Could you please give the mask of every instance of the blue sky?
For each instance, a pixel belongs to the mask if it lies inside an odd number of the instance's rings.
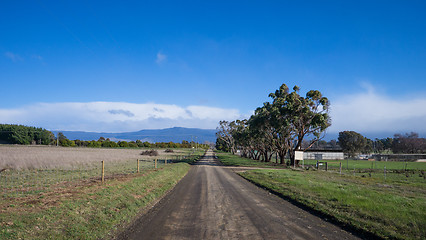
[[[354,130],[366,134],[385,132],[395,133],[413,131],[426,133],[426,5],[423,1],[183,1],[40,1],[3,1],[0,10],[0,79],[3,92],[0,96],[0,122],[33,125],[50,129],[118,132],[178,126],[208,128],[216,128],[218,120],[248,117],[254,109],[269,100],[267,96],[285,82],[290,87],[300,85],[302,94],[311,89],[317,89],[330,99],[333,124],[329,131],[333,133],[345,130]]]

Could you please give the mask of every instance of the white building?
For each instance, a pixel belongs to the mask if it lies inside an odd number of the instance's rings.
[[[303,154],[304,159],[307,160],[343,160],[344,158],[344,153],[340,151],[321,151],[314,150],[310,151],[305,151]]]

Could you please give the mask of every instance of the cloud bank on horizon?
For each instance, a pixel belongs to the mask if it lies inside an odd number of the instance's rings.
[[[382,94],[378,94],[373,87],[369,86],[365,92],[354,94],[345,95],[331,102],[330,112],[332,119],[332,125],[327,132],[335,133],[346,130],[351,130],[363,133],[381,133],[385,132],[392,133],[401,133],[416,132],[426,134],[426,97],[422,96],[415,98],[392,98]]]
[[[52,130],[66,130],[100,132],[115,132],[136,131],[144,129],[159,129],[173,127],[185,127],[192,128],[215,129],[221,119],[230,121],[238,119],[248,118],[250,114],[243,114],[237,109],[229,109],[204,106],[190,106],[184,107],[172,104],[140,103],[114,102],[63,102],[61,103],[38,103],[14,109],[0,109],[0,123],[20,124],[41,127]],[[396,99],[377,93],[371,87],[364,92],[342,96],[331,100],[331,108],[330,113],[332,120],[332,126],[326,131],[333,134],[346,130],[351,130],[363,133],[402,133],[414,131],[422,134],[426,134],[426,98]]]
[[[82,131],[105,132],[116,132],[133,131],[145,129],[158,129],[172,127],[177,127],[200,128],[207,129],[216,128],[217,123],[221,120],[233,120],[242,117],[238,110],[234,109],[226,109],[203,106],[191,106],[183,107],[175,105],[148,103],[106,102],[65,102],[61,103],[38,103],[14,109],[0,109],[0,123],[19,124],[41,127],[52,130],[69,130]]]

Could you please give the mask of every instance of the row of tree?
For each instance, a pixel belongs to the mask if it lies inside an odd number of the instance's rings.
[[[329,100],[316,90],[308,91],[304,97],[299,94],[299,87],[295,86],[291,92],[284,83],[279,89],[268,95],[273,100],[264,103],[262,107],[257,108],[252,116],[248,119],[231,121],[220,121],[216,135],[216,149],[234,153],[239,150],[242,156],[258,160],[269,162],[274,154],[279,157],[281,165],[286,162],[286,155],[291,159],[287,163],[293,165],[296,150],[306,150],[314,146],[318,147],[322,145],[335,150],[340,146],[342,150],[352,157],[356,154],[389,151],[396,153],[426,153],[426,138],[418,138],[418,133],[403,134],[396,134],[394,138],[388,138],[371,140],[353,131],[344,131],[339,133],[338,142],[334,140],[328,143],[322,140],[324,131],[332,124],[328,114],[329,108]]]
[[[354,131],[344,131],[339,133],[338,142],[344,152],[348,153],[349,157],[353,157],[359,153],[375,153],[390,152],[398,154],[413,154],[426,153],[426,138],[419,138],[418,133],[413,132],[404,134],[395,134],[393,138],[387,138],[371,140]]]
[[[274,152],[279,157],[281,165],[285,163],[285,156],[288,154],[290,158],[289,164],[294,164],[295,150],[302,150],[302,144],[308,140],[308,145],[305,149],[309,148],[323,137],[324,131],[332,124],[328,113],[329,109],[329,101],[317,90],[308,91],[305,96],[299,95],[299,86],[294,86],[293,91],[290,92],[288,87],[283,83],[279,89],[269,95],[272,101],[264,103],[262,107],[257,108],[254,113],[249,119],[231,121],[220,121],[217,134],[216,149],[228,151],[235,153],[237,149],[241,151],[242,156],[269,162]]]
[[[92,141],[74,140],[68,140],[66,137],[64,138],[63,134],[59,133],[59,145],[66,147],[81,147],[104,148],[190,148],[194,147],[194,148],[198,147],[199,148],[208,149],[209,145],[205,144],[201,144],[184,140],[180,143],[168,142],[159,142],[153,143],[146,141],[142,142],[141,140],[131,141],[112,141],[108,138],[100,137],[97,141],[93,140]]]
[[[190,148],[194,147],[208,149],[210,145],[196,143],[192,141],[190,142],[184,140],[180,143],[168,142],[161,142],[151,143],[146,141],[142,142],[141,140],[131,141],[120,141],[116,142],[102,137],[97,140],[88,141],[78,140],[70,140],[61,132],[59,132],[57,138],[52,132],[45,129],[20,125],[0,124],[0,143],[11,144],[16,144],[27,145],[31,144],[48,145],[57,145],[65,147],[85,147],[102,148],[100,147],[109,148],[175,148]]]

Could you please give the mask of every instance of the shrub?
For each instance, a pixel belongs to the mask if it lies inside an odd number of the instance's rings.
[[[160,155],[159,154],[157,150],[150,149],[152,150],[147,150],[142,152],[141,155],[156,156]]]

